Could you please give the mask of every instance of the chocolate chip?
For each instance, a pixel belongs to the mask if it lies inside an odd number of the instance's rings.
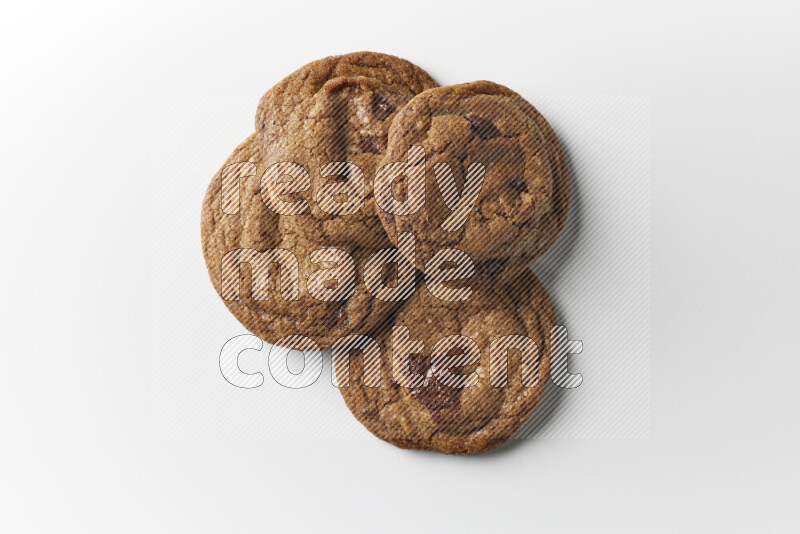
[[[451,387],[440,384],[435,377],[430,377],[425,380],[422,386],[414,388],[410,392],[413,397],[429,411],[435,422],[441,423],[447,420],[447,412],[461,409],[461,399],[463,388]]]
[[[372,100],[372,107],[373,113],[378,120],[383,121],[387,119],[395,110],[394,106],[391,105],[388,100],[383,97],[379,95],[373,95]]]
[[[473,115],[468,115],[465,117],[470,123],[472,129],[481,139],[486,140],[498,137],[502,134],[496,127],[491,120]]]
[[[524,192],[528,192],[527,185],[525,181],[521,178],[515,178],[509,184],[511,188],[520,193]]]
[[[447,413],[460,409],[461,401],[462,387],[451,387],[440,383],[434,375],[428,376],[431,366],[431,356],[421,353],[410,353],[409,358],[409,370],[412,374],[425,376],[422,384],[411,389],[410,394],[429,411],[434,420],[440,423],[447,419]],[[464,352],[460,347],[453,347],[447,352],[447,356],[454,356]]]
[[[496,260],[490,260],[483,263],[478,266],[478,275],[485,281],[492,281],[503,269],[505,262],[504,260],[494,259]]]
[[[425,354],[419,353],[410,353],[408,359],[408,369],[411,374],[418,375],[425,375],[430,367],[429,358]]]
[[[381,149],[379,141],[376,139],[367,137],[361,140],[360,144],[360,148],[362,152],[367,153],[381,154]]]

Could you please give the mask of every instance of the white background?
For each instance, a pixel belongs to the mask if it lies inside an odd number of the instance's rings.
[[[0,19],[0,154],[3,172],[2,352],[4,366],[0,381],[0,530],[12,532],[206,532],[260,530],[400,531],[455,530],[467,532],[530,530],[553,532],[798,531],[798,366],[790,339],[798,319],[797,150],[800,109],[797,71],[797,8],[790,2],[538,3],[373,3],[225,3],[212,10],[193,3],[20,3],[3,7]],[[230,111],[216,107],[213,113],[232,118],[202,136],[217,152],[191,154],[208,162],[204,183],[251,126],[252,117],[238,112],[242,98],[256,98],[279,78],[312,59],[362,49],[398,54],[419,64],[443,84],[486,78],[534,95],[648,95],[650,104],[650,264],[649,437],[638,439],[540,439],[521,441],[508,451],[471,458],[409,453],[367,438],[208,436],[166,438],[154,430],[153,321],[151,254],[156,233],[170,231],[153,224],[150,209],[154,158],[153,109],[167,95],[198,94],[216,103],[231,97]],[[176,322],[176,338],[198,336],[192,297]],[[193,395],[189,381],[176,384],[175,397]],[[208,365],[208,353],[197,353],[196,366]],[[185,118],[190,123],[210,110],[199,109]],[[580,318],[580,301],[565,312]]]

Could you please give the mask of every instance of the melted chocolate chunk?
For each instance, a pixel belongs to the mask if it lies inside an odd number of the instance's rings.
[[[338,174],[332,175],[332,180],[336,182],[345,182],[349,181],[350,177],[350,167],[345,166]]]
[[[414,388],[410,392],[412,396],[430,412],[435,422],[440,423],[446,419],[444,412],[446,410],[461,409],[461,395],[464,388],[447,386],[439,383],[434,373],[430,372],[431,364],[429,355],[417,354],[409,354],[409,368],[412,373],[425,375],[426,377],[422,385]],[[448,351],[447,356],[453,356],[463,353],[462,349],[454,347]]]
[[[378,120],[383,121],[387,119],[395,110],[394,106],[392,106],[390,102],[380,95],[373,95],[372,100],[372,109],[373,113]]]
[[[379,141],[376,139],[367,137],[361,140],[360,144],[360,148],[362,152],[367,153],[381,154],[381,149]]]
[[[482,280],[490,282],[503,270],[505,260],[495,259],[493,260],[489,260],[479,265],[478,264],[477,273]]]
[[[430,367],[430,359],[425,354],[419,353],[411,353],[408,357],[408,369],[411,374],[420,375],[425,375]]]
[[[436,422],[442,422],[445,418],[442,410],[460,409],[461,401],[462,388],[457,388],[440,385],[434,376],[425,380],[425,383],[421,387],[412,389],[411,395],[430,412]]]
[[[482,140],[486,140],[498,137],[502,134],[501,133],[490,119],[488,119],[472,115],[467,115],[465,118],[470,122],[473,132],[477,134]]]

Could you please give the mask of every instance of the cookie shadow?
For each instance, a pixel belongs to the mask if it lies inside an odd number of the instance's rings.
[[[556,242],[546,254],[532,263],[530,267],[547,289],[556,312],[559,325],[568,327],[569,319],[558,296],[567,292],[569,264],[581,244],[583,217],[582,200],[580,192],[580,173],[576,168],[569,146],[563,144],[571,177],[570,212],[565,226]],[[549,381],[531,417],[521,429],[504,445],[480,456],[501,455],[524,444],[530,440],[544,437],[553,426],[558,417],[564,410],[566,398],[571,390],[559,387]]]

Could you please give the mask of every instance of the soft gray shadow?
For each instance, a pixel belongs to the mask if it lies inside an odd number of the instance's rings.
[[[559,289],[567,281],[563,276],[570,261],[580,244],[583,211],[581,203],[580,182],[569,148],[565,145],[564,147],[571,176],[570,214],[564,228],[555,244],[544,256],[531,263],[531,269],[542,281],[549,293],[559,319],[559,325],[570,327],[561,320],[566,316],[558,299]],[[505,445],[478,456],[485,457],[501,455],[527,442],[540,436],[552,426],[553,422],[563,409],[566,396],[572,390],[561,388],[549,381],[532,416],[522,428]]]
[[[582,233],[583,217],[583,212],[580,177],[576,171],[576,166],[569,147],[565,145],[564,149],[571,178],[570,183],[571,193],[568,219],[556,242],[543,256],[533,261],[531,265],[532,269],[545,285],[549,292],[553,292],[559,288],[568,269],[564,269],[569,263],[579,244]]]

